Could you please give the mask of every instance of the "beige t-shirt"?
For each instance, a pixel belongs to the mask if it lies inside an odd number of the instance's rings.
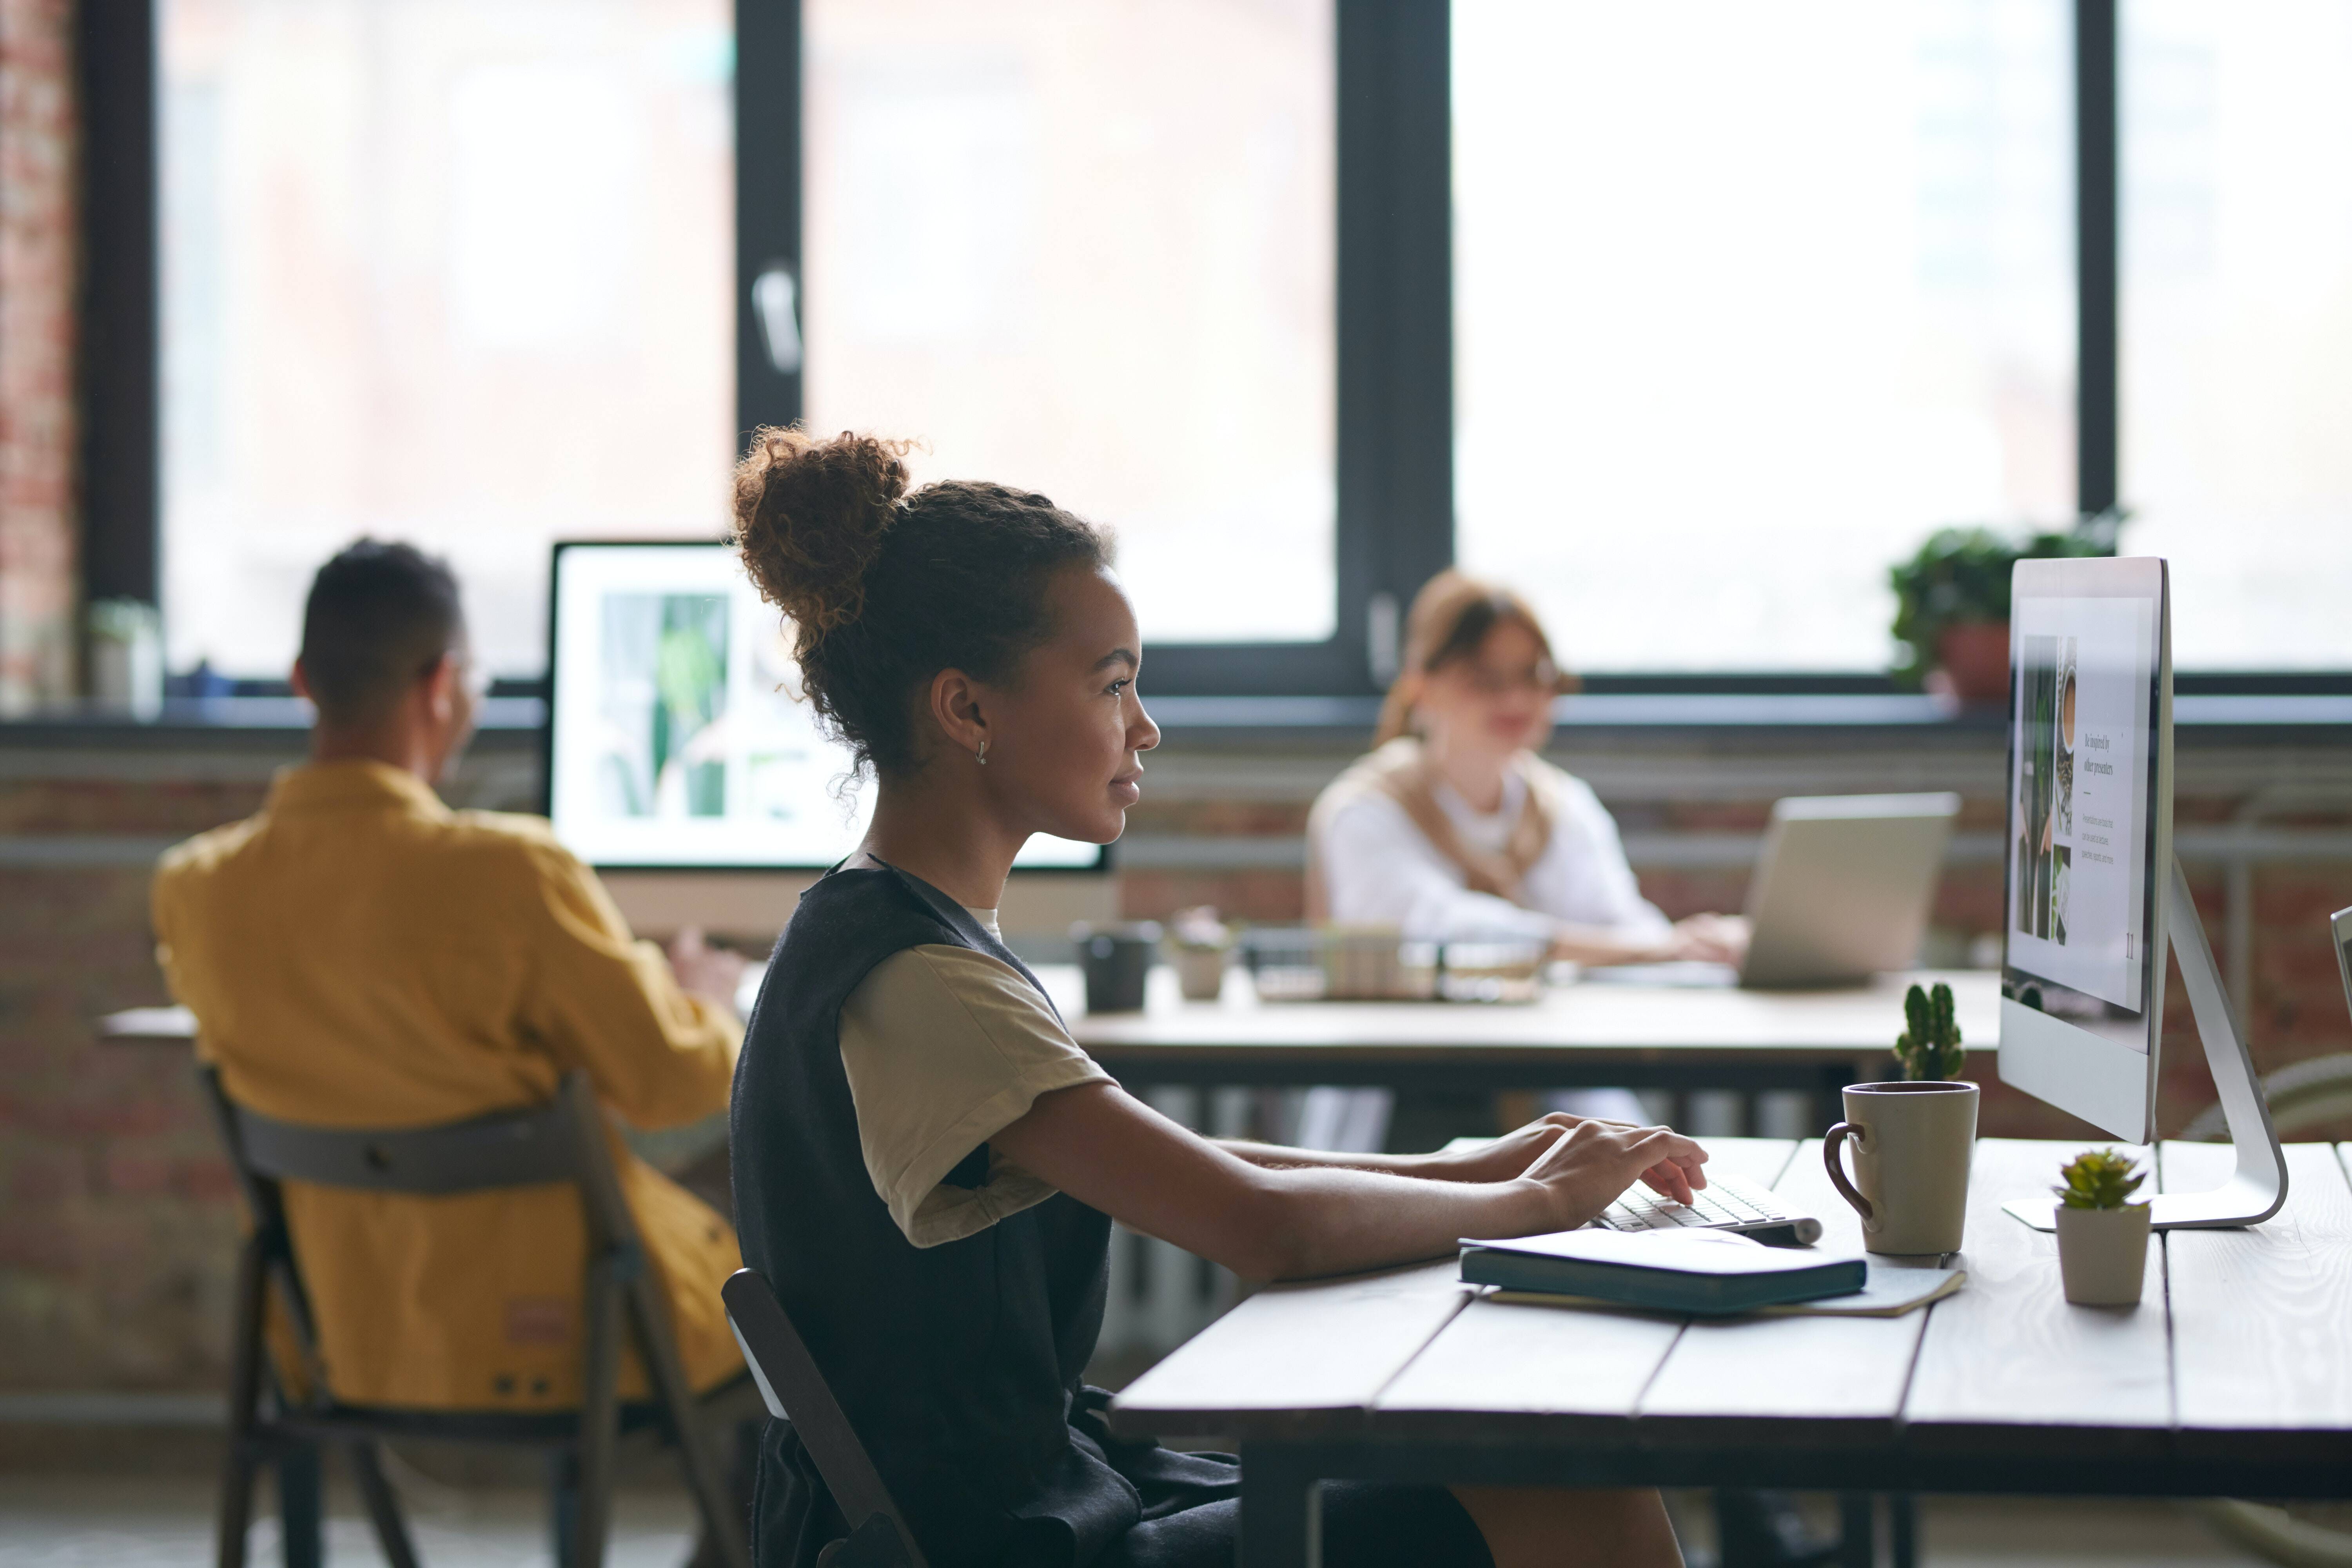
[[[1040,1094],[1081,1084],[1113,1080],[1070,1037],[1044,998],[1014,969],[978,951],[935,943],[902,950],[877,965],[850,994],[840,1014],[839,1042],[869,1178],[902,1232],[919,1247],[961,1239],[1052,1196],[1055,1189],[991,1151],[988,1181],[976,1190],[941,1184],[944,1178],[975,1149],[1025,1113]],[[985,930],[999,934],[994,910],[971,910]]]

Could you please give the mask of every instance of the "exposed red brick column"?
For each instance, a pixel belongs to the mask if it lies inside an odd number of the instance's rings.
[[[79,268],[76,189],[79,138],[72,50],[74,0],[0,0],[0,714],[70,696],[75,689],[76,526],[75,299]]]

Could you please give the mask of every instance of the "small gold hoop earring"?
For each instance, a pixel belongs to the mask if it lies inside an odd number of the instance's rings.
[[[984,766],[987,763],[988,741],[983,738],[979,743],[975,754],[978,764]]]

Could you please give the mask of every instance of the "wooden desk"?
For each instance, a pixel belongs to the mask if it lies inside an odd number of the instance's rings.
[[[2352,1498],[2352,1191],[2338,1148],[2289,1145],[2290,1198],[2280,1216],[2252,1230],[2168,1232],[2151,1247],[2147,1294],[2137,1310],[2070,1308],[2061,1294],[2054,1240],[2002,1215],[2000,1203],[2043,1186],[2075,1145],[1986,1140],[1976,1151],[1966,1242],[1967,1289],[1926,1310],[1891,1321],[1789,1318],[1714,1321],[1496,1303],[1459,1283],[1454,1261],[1345,1280],[1275,1288],[1252,1298],[1129,1386],[1112,1405],[1111,1425],[1128,1434],[1238,1436],[1244,1461],[1244,1568],[1312,1565],[1307,1519],[1313,1480],[1351,1477],[1496,1484],[1736,1486],[1862,1492],[1983,1492],[2286,1498]],[[1859,1247],[1858,1227],[1827,1186],[1816,1142],[1707,1141],[1726,1167],[1765,1175],[1824,1217],[1827,1246]],[[2170,1144],[2161,1150],[2160,1180],[2184,1190],[2212,1184],[2230,1168],[2226,1146]],[[1907,1532],[1897,1531],[1896,1562],[1908,1562]]]
[[[1949,982],[1967,1043],[1971,1051],[1990,1051],[1999,1036],[1999,975],[1976,970],[1886,978],[1871,986],[1832,991],[1771,992],[1590,982],[1548,989],[1535,1004],[1260,1003],[1242,975],[1232,975],[1219,1003],[1181,1002],[1171,972],[1158,969],[1145,1012],[1087,1016],[1076,966],[1040,966],[1039,974],[1068,1018],[1076,1039],[1116,1076],[1135,1084],[1352,1084],[1490,1091],[1613,1085],[1664,1089],[1799,1089],[1812,1094],[1817,1129],[1839,1120],[1838,1090],[1845,1084],[1889,1076],[1892,1041],[1903,1027],[1902,995],[1912,980]]]
[[[1784,993],[1591,982],[1550,989],[1526,1005],[1418,1003],[1261,1003],[1237,973],[1218,1003],[1182,1002],[1170,969],[1155,968],[1145,1012],[1088,1016],[1076,965],[1035,966],[1082,1047],[1130,1086],[1345,1084],[1480,1091],[1622,1085],[1672,1089],[1800,1089],[1813,1097],[1814,1126],[1824,1129],[1840,1117],[1838,1091],[1844,1084],[1887,1076],[1891,1043],[1903,1026],[1902,992],[1914,979],[1950,983],[1969,1049],[1990,1052],[1999,1037],[1998,975],[1973,970],[1886,978],[1869,987]],[[99,1037],[110,1042],[189,1043],[195,1023],[183,1007],[128,1009],[100,1020]]]

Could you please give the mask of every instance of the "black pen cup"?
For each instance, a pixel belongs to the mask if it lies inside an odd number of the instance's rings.
[[[1081,923],[1072,926],[1071,935],[1084,978],[1087,1013],[1140,1012],[1145,1005],[1147,979],[1160,940],[1161,929],[1155,921]]]

